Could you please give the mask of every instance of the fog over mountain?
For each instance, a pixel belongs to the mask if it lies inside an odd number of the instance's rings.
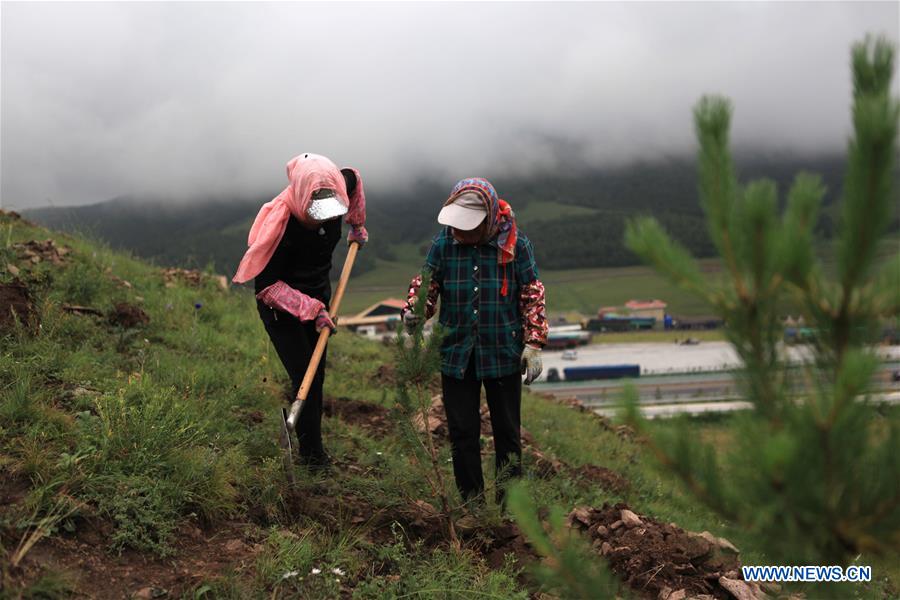
[[[729,95],[736,105],[732,139],[740,147],[801,154],[840,153],[850,131],[849,46],[870,31],[898,41],[900,10],[897,2],[559,3],[3,3],[0,7],[0,119],[0,196],[4,209],[78,205],[126,195],[180,200],[203,197],[238,198],[283,188],[285,161],[304,151],[323,153],[341,165],[357,166],[374,189],[407,191],[417,179],[453,180],[473,173],[498,178],[546,176],[694,152],[691,107],[704,92]]]

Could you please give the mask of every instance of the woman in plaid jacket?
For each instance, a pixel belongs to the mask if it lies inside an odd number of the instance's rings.
[[[497,503],[503,503],[503,481],[521,475],[520,415],[522,374],[526,385],[535,380],[542,371],[540,353],[547,340],[548,326],[545,309],[545,297],[530,241],[517,227],[511,207],[498,196],[493,186],[483,178],[468,178],[456,184],[438,217],[438,223],[447,226],[435,236],[425,262],[425,270],[431,278],[426,300],[425,319],[433,317],[440,297],[440,325],[445,336],[441,345],[443,399],[448,421],[456,484],[465,500],[478,500],[484,489],[480,455],[480,398],[482,385],[486,392],[495,445],[497,482]],[[415,330],[419,318],[412,309],[422,282],[421,274],[412,280],[402,317],[407,331]]]

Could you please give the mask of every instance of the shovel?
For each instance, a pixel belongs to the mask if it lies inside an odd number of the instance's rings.
[[[289,409],[281,408],[282,421],[279,441],[283,454],[283,462],[290,485],[294,484],[293,457],[293,446],[290,435],[294,431],[313,381],[331,333],[330,328],[326,327],[319,334],[318,340],[296,397]],[[337,315],[360,244],[354,241],[350,246],[340,277],[337,288],[330,304],[329,312],[333,320],[337,323]]]

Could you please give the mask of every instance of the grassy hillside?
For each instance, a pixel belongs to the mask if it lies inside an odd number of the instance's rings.
[[[434,519],[432,495],[405,451],[395,424],[391,350],[341,333],[329,344],[325,441],[337,464],[331,476],[314,476],[299,470],[297,488],[286,486],[276,442],[277,410],[285,402],[286,376],[261,326],[250,293],[221,289],[213,279],[172,276],[133,257],[72,236],[56,234],[0,212],[0,287],[9,295],[13,283],[22,281],[29,295],[16,305],[19,323],[0,320],[0,543],[4,556],[0,597],[88,597],[281,598],[527,598],[541,591],[538,582],[524,574],[503,534],[511,528],[493,506],[464,538],[461,552],[451,550]],[[766,564],[750,540],[687,500],[669,478],[650,467],[641,445],[625,431],[555,402],[525,394],[522,419],[540,453],[526,452],[526,475],[538,505],[570,507],[624,501],[637,511],[696,531],[709,530],[740,546],[745,564]],[[899,591],[896,569],[874,584],[855,588],[860,597],[889,597]],[[696,427],[728,442],[727,421]],[[38,251],[22,243],[49,238],[56,244]],[[440,445],[442,462],[450,458],[445,438]],[[487,452],[484,472],[491,473],[492,456]],[[443,476],[453,480],[447,462]]]

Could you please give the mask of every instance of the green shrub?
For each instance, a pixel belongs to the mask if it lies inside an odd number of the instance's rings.
[[[282,587],[283,591],[291,588],[295,582],[302,581],[311,571],[317,558],[320,558],[320,546],[310,532],[299,535],[287,531],[275,530],[267,538],[265,550],[256,561],[257,580],[266,587],[280,585],[283,581],[288,582]],[[298,572],[296,576],[284,578],[285,573]]]
[[[4,381],[0,390],[0,427],[9,430],[17,430],[38,420],[40,412],[37,407],[38,397],[33,393],[31,371],[19,365],[12,371],[12,381]]]
[[[467,600],[474,598],[513,600],[529,598],[529,594],[520,588],[515,579],[515,572],[509,565],[497,570],[489,568],[467,552],[460,553],[438,549],[429,552],[420,545],[405,549],[402,540],[402,533],[395,532],[395,545],[383,547],[379,555],[380,560],[393,563],[394,571],[401,577],[381,576],[372,576],[360,584],[354,591],[353,598],[392,599],[396,598],[427,599],[437,598]]]
[[[162,557],[172,554],[174,550],[169,544],[178,523],[177,507],[184,503],[184,493],[173,482],[142,475],[126,476],[107,476],[94,478],[88,498],[97,506],[100,513],[109,517],[115,525],[111,540],[112,548],[120,551],[127,547],[150,552]]]
[[[232,513],[237,506],[238,494],[236,481],[246,478],[247,463],[240,447],[234,446],[220,453],[211,448],[194,448],[173,453],[169,458],[173,466],[172,483],[182,491],[187,510],[195,513],[209,523],[222,519]]]
[[[169,462],[174,453],[200,445],[206,440],[202,425],[203,418],[190,403],[174,396],[173,389],[158,389],[153,386],[150,375],[144,375],[140,381],[134,382],[113,394],[107,394],[96,400],[95,407],[99,419],[91,421],[90,442],[98,451],[97,459],[102,464],[105,471],[117,471],[128,474],[160,474],[170,472]]]
[[[63,270],[61,275],[56,281],[56,287],[65,302],[78,305],[92,305],[100,296],[105,286],[103,275],[98,267],[93,263],[87,263],[78,261]]]

